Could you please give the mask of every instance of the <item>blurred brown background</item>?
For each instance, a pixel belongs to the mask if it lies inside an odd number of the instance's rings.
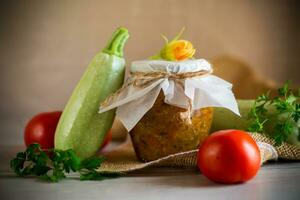
[[[91,59],[105,44],[110,35],[117,26],[124,26],[129,29],[131,37],[125,49],[125,54],[128,64],[133,60],[145,58],[157,52],[163,43],[160,32],[171,38],[183,27],[187,28],[183,38],[192,41],[197,50],[196,57],[201,58],[206,58],[220,64],[225,63],[221,73],[229,74],[236,68],[231,68],[231,62],[245,65],[261,74],[261,79],[267,79],[279,84],[288,79],[293,81],[296,86],[300,84],[299,74],[300,70],[300,1],[284,0],[229,0],[225,1],[209,0],[138,0],[60,1],[56,0],[46,1],[0,1],[0,59],[1,79],[0,93],[1,97],[0,112],[1,139],[0,144],[22,143],[23,128],[27,120],[37,112],[54,110],[63,108],[76,83]],[[237,72],[242,79],[246,79],[251,71],[243,70]],[[250,88],[256,88],[249,82],[243,82]],[[249,97],[237,94],[238,98]],[[235,83],[235,88],[240,87]]]

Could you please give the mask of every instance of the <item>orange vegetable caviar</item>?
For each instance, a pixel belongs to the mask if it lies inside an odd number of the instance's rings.
[[[138,158],[143,161],[151,161],[168,155],[191,150],[197,149],[199,145],[209,134],[211,123],[212,122],[213,108],[208,108],[200,109],[194,112],[191,118],[189,118],[189,110],[177,107],[164,103],[164,95],[161,91],[154,105],[143,117],[138,123],[130,132],[131,138]]]

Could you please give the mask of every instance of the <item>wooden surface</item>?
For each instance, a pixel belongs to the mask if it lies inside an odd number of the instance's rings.
[[[100,181],[79,181],[77,176],[72,174],[70,179],[53,184],[43,182],[37,179],[27,178],[26,179],[15,177],[8,169],[9,161],[21,147],[1,147],[0,155],[1,163],[0,168],[1,172],[0,179],[0,199],[7,200],[13,199],[32,200],[49,200],[53,199],[74,200],[84,199],[88,200],[99,199],[107,199],[112,200],[116,199],[129,200],[141,199],[145,200],[162,199],[174,200],[181,199],[203,199],[207,200],[212,199],[241,199],[245,200],[262,199],[266,200],[269,199],[275,200],[280,199],[288,200],[293,199],[300,199],[300,192],[299,188],[300,182],[300,162],[284,162],[270,163],[263,166],[256,177],[247,183],[234,185],[224,185],[216,184],[208,180],[196,170],[157,169],[149,169],[115,179]]]

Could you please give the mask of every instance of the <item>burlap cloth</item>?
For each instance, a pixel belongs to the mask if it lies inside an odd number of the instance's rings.
[[[125,143],[116,148],[109,152],[105,153],[106,160],[97,171],[116,172],[121,172],[125,173],[132,172],[142,169],[152,167],[165,167],[188,168],[196,168],[197,164],[197,150],[188,151],[171,155],[149,162],[144,163],[137,160],[133,147],[129,139]],[[284,159],[285,160],[300,160],[300,148],[296,146],[285,143],[279,146],[275,146],[275,141],[261,134],[255,133],[249,133],[257,143],[260,149],[261,155],[261,164],[262,164],[270,160]]]

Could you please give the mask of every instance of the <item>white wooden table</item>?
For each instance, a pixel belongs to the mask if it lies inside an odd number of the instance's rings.
[[[30,178],[19,178],[15,176],[9,171],[8,164],[10,160],[20,148],[18,147],[0,147],[1,168],[0,181],[0,200],[48,200],[52,199],[73,200],[89,200],[98,199],[112,200],[116,199],[129,200],[141,199],[144,200],[165,199],[172,200],[182,199],[186,200],[193,199],[203,199],[207,200],[214,199],[223,199],[252,200],[261,199],[265,200],[269,199],[300,200],[300,162],[288,162],[270,163],[263,166],[256,177],[247,183],[234,185],[222,185],[211,182],[198,172],[193,170],[157,169],[149,169],[130,175],[123,177],[101,181],[80,181],[75,177],[53,184]]]

